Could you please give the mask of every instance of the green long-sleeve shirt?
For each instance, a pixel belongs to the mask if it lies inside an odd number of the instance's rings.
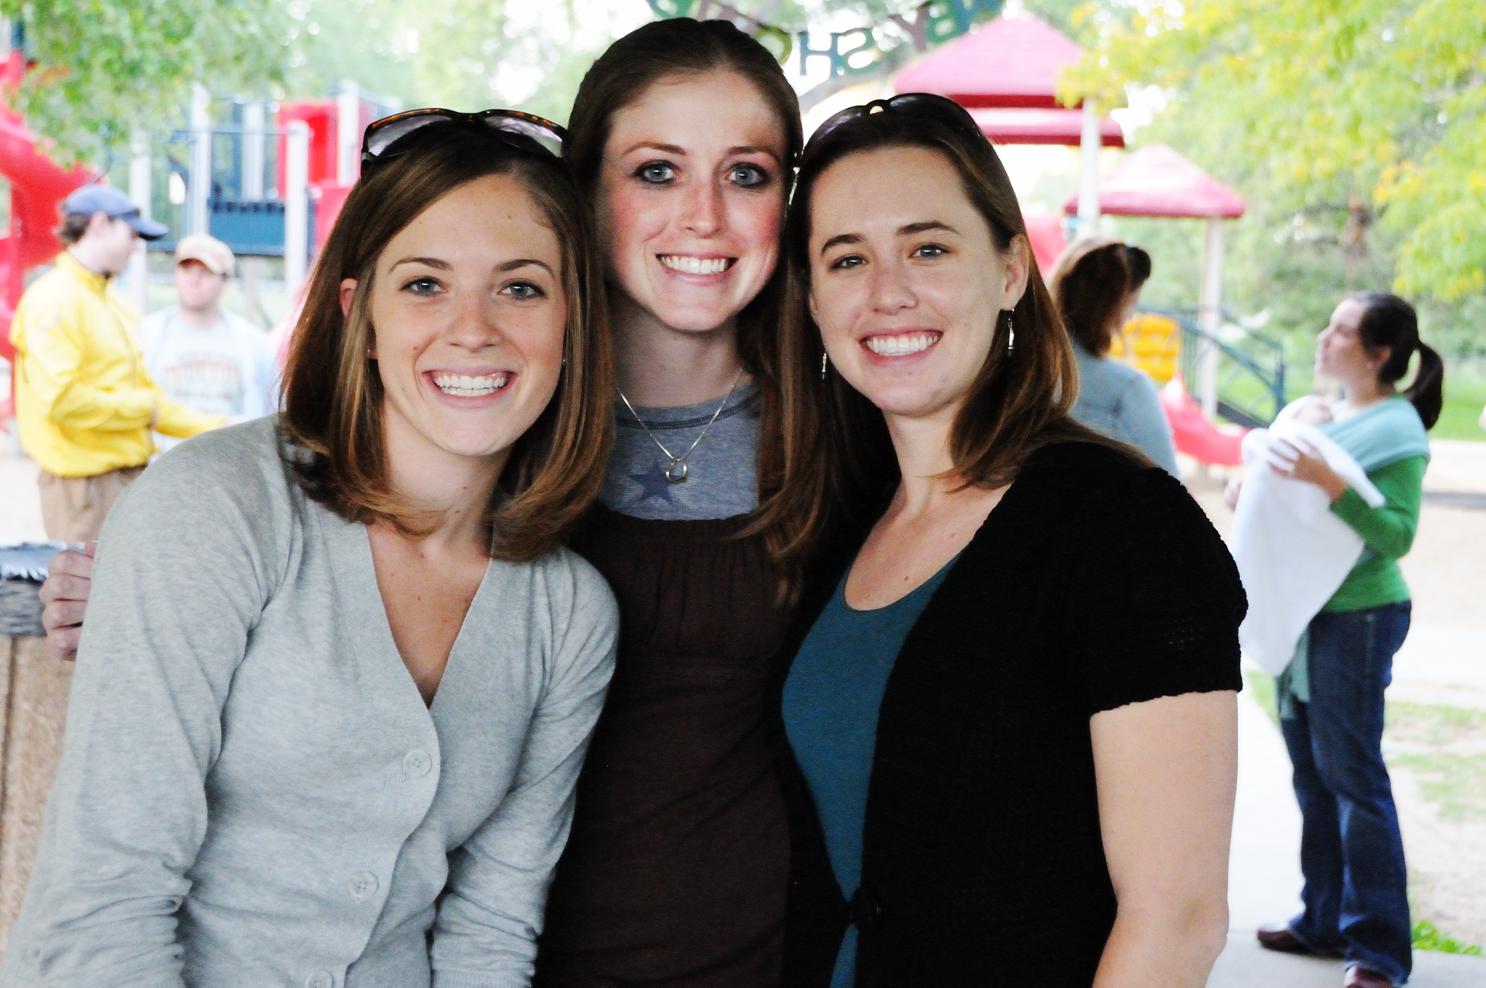
[[[1410,599],[1410,593],[1397,562],[1411,547],[1417,527],[1422,496],[1422,480],[1427,463],[1426,456],[1412,456],[1387,465],[1367,475],[1386,499],[1382,506],[1373,509],[1350,487],[1332,504],[1331,510],[1362,537],[1365,547],[1360,559],[1322,610],[1328,612],[1347,612]]]

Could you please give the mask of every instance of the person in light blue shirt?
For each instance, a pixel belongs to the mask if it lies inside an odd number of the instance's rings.
[[[1107,357],[1113,338],[1132,312],[1151,269],[1151,257],[1143,249],[1112,240],[1090,238],[1077,241],[1067,247],[1055,265],[1050,284],[1051,295],[1073,343],[1078,366],[1079,392],[1071,415],[1082,424],[1134,447],[1175,477],[1178,473],[1171,433],[1151,380],[1139,370]]]

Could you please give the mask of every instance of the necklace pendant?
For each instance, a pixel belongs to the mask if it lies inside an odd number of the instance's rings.
[[[670,464],[666,467],[665,474],[667,480],[673,484],[679,484],[686,481],[688,473],[688,467],[684,460],[673,459]]]

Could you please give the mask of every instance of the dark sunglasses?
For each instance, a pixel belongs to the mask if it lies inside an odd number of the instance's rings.
[[[361,155],[363,173],[377,163],[397,156],[407,149],[396,146],[412,134],[437,126],[459,125],[487,129],[491,137],[507,145],[528,152],[560,158],[566,134],[564,127],[542,117],[518,110],[489,109],[476,113],[466,113],[440,108],[424,108],[404,111],[373,121],[365,130]]]
[[[907,93],[884,99],[876,99],[864,104],[849,107],[832,115],[818,126],[807,143],[802,154],[802,161],[810,156],[812,147],[817,147],[824,138],[845,126],[874,114],[904,111],[937,119],[959,128],[978,139],[986,140],[985,135],[965,108],[944,96],[926,93]]]

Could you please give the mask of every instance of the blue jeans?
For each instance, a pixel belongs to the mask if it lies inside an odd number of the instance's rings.
[[[1411,603],[1406,601],[1353,612],[1317,614],[1309,626],[1309,702],[1294,704],[1294,716],[1280,723],[1294,769],[1293,784],[1303,818],[1300,860],[1304,880],[1302,912],[1289,923],[1293,933],[1319,952],[1334,952],[1403,984],[1411,969],[1411,938],[1404,855],[1390,779],[1381,754],[1385,689],[1390,682],[1392,659],[1410,628]]]

